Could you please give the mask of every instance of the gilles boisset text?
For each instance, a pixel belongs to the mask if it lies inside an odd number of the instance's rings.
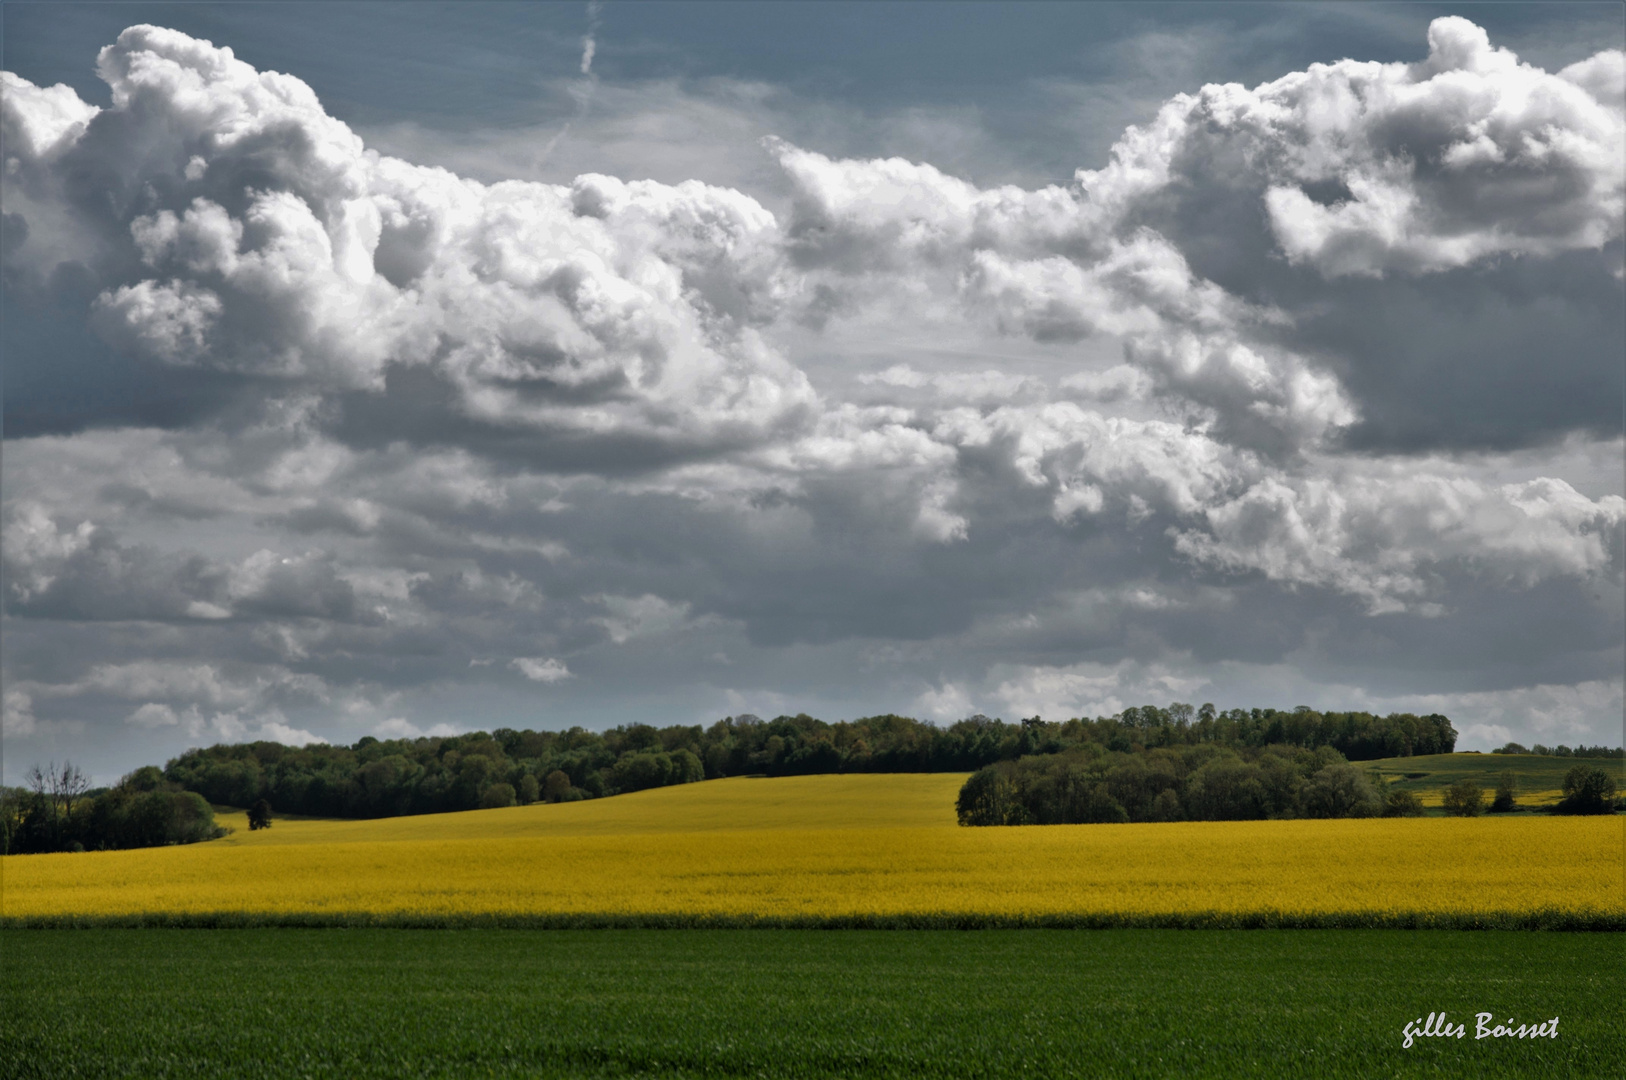
[[[1493,1014],[1488,1012],[1476,1013],[1476,1039],[1491,1037],[1513,1037],[1524,1038],[1547,1037],[1556,1038],[1559,1020],[1556,1016],[1544,1023],[1521,1025],[1515,1028],[1511,1018],[1503,1025],[1489,1026]],[[1429,1014],[1426,1022],[1421,1019],[1408,1023],[1403,1030],[1403,1048],[1410,1048],[1415,1037],[1448,1037],[1463,1038],[1466,1034],[1466,1025],[1460,1024],[1453,1027],[1448,1020],[1445,1012]]]

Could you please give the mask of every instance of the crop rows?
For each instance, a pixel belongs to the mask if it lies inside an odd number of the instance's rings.
[[[1611,1077],[1626,1053],[1626,1033],[1618,1023],[1618,950],[1599,935],[1357,931],[1236,934],[1194,931],[986,932],[745,932],[283,931],[0,931],[0,985],[9,1013],[0,1031],[0,1074],[20,1080],[336,1077],[351,1079],[458,1076],[879,1077],[1464,1076],[1482,1077]],[[1422,1039],[1402,1047],[1404,1025],[1437,1009],[1470,1022],[1477,1010],[1534,1022],[1560,1017],[1559,1038],[1534,1040]]]

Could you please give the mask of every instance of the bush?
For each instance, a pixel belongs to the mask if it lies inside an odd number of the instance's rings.
[[[1424,809],[1419,799],[1414,793],[1404,790],[1390,790],[1384,800],[1382,817],[1415,817],[1424,815]]]
[[[1566,772],[1562,788],[1564,797],[1554,811],[1566,814],[1603,814],[1613,812],[1616,792],[1616,782],[1608,773],[1594,766],[1578,765]]]
[[[1446,813],[1455,816],[1476,817],[1483,811],[1483,791],[1479,784],[1470,779],[1463,779],[1452,784],[1444,793],[1443,802]]]

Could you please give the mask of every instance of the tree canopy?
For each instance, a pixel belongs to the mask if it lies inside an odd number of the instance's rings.
[[[189,751],[167,763],[164,778],[217,804],[248,807],[263,798],[277,812],[342,817],[377,817],[591,798],[725,776],[865,772],[975,771],[993,763],[1089,746],[1122,754],[1165,747],[1327,747],[1344,760],[1451,752],[1457,735],[1446,717],[1260,709],[1224,711],[1175,703],[1167,708],[1137,706],[1112,717],[1046,722],[1037,717],[1008,722],[979,715],[942,727],[893,713],[831,723],[800,713],[765,721],[750,715],[727,717],[707,727],[628,725],[597,733],[574,727],[562,732],[504,729],[445,737],[387,740],[365,737],[352,746],[311,745],[299,749],[268,742],[216,746]]]
[[[1349,817],[1408,812],[1403,806],[1390,809],[1364,773],[1331,747],[1307,748],[1283,745],[1231,748],[1209,743],[1116,751],[1090,743],[1052,755],[1030,756],[985,767],[967,780],[957,801],[957,815],[962,825],[1064,824],[1198,820],[1247,820],[1281,817]]]

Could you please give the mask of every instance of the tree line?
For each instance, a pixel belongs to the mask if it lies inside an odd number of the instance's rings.
[[[1626,749],[1601,745],[1591,746],[1580,745],[1572,749],[1566,745],[1550,747],[1538,743],[1528,748],[1519,743],[1510,741],[1500,748],[1492,750],[1492,754],[1534,755],[1563,757],[1617,759],[1626,756]]]
[[[92,790],[82,771],[70,763],[46,767],[33,766],[25,776],[25,786],[0,789],[0,854],[17,854],[134,848],[190,843],[220,837],[228,831],[216,824],[212,808],[202,796],[166,779],[158,768],[149,765],[127,775],[115,787]]]
[[[388,740],[366,737],[351,746],[316,744],[298,748],[271,742],[224,744],[187,751],[159,768],[138,769],[114,788],[50,800],[42,790],[11,789],[4,797],[7,852],[107,848],[206,839],[215,827],[207,804],[266,808],[266,812],[335,817],[369,818],[588,799],[723,776],[871,772],[971,772],[995,763],[1089,748],[1103,753],[1136,754],[1160,748],[1229,748],[1246,755],[1269,745],[1331,750],[1342,761],[1452,751],[1457,735],[1446,717],[1265,709],[1219,709],[1178,704],[1129,708],[1114,716],[1047,722],[1037,716],[1012,722],[977,715],[945,727],[890,713],[831,724],[802,713],[764,721],[750,714],[724,718],[708,727],[625,725],[602,732],[497,729],[454,736]]]
[[[1010,722],[977,715],[944,728],[894,713],[830,723],[802,714],[765,721],[750,715],[727,717],[708,727],[627,725],[593,733],[576,726],[563,732],[504,729],[446,737],[387,740],[365,737],[352,746],[313,745],[296,748],[265,742],[194,749],[168,762],[165,778],[215,804],[247,806],[262,798],[277,812],[340,817],[378,817],[586,799],[723,776],[871,772],[973,771],[993,763],[1091,745],[1119,753],[1159,747],[1212,745],[1245,748],[1287,744],[1311,750],[1326,746],[1351,759],[1451,752],[1457,736],[1446,717],[1242,709],[1225,711],[1176,703],[1127,709],[1113,717],[1046,722],[1037,717]]]
[[[1618,810],[1626,810],[1626,798],[1618,798],[1616,779],[1601,767],[1579,763],[1568,770],[1561,783],[1562,799],[1549,810],[1554,814],[1573,815],[1611,814]],[[1483,789],[1473,778],[1464,778],[1452,784],[1443,794],[1443,806],[1448,814],[1463,816],[1477,816],[1483,809]],[[1517,780],[1514,771],[1508,770],[1499,775],[1491,808],[1492,812],[1506,812],[1516,808]]]
[[[1234,748],[1203,744],[1117,752],[1092,744],[1053,754],[1000,762],[975,772],[962,787],[955,806],[960,825],[975,826],[1325,818],[1422,815],[1423,807],[1413,792],[1390,787],[1381,776],[1367,773],[1328,745],[1313,750],[1285,745]],[[1626,807],[1618,797],[1615,780],[1599,767],[1581,764],[1570,769],[1563,780],[1563,798],[1550,812],[1561,814],[1609,814]],[[1443,791],[1443,811],[1454,816],[1478,816],[1484,809],[1483,790],[1476,780],[1464,777]],[[1510,770],[1498,777],[1492,812],[1516,810],[1516,777]]]
[[[1322,818],[1420,814],[1421,806],[1410,792],[1380,793],[1366,774],[1330,745],[1312,749],[1285,745],[1226,747],[1210,743],[1115,751],[1093,743],[1054,754],[998,763],[975,772],[962,788],[955,807],[961,825],[1004,825],[1246,820],[1289,817]]]

